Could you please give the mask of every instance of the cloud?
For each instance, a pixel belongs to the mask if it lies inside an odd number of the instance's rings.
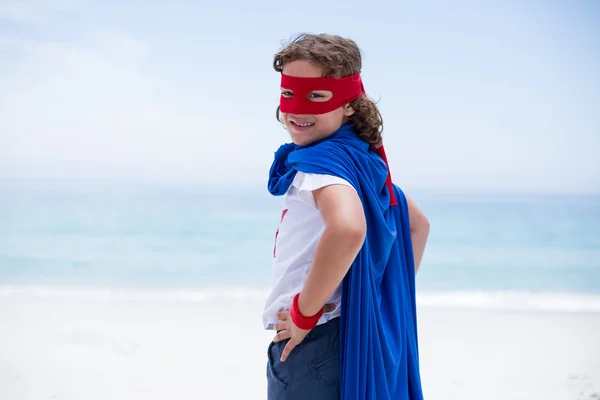
[[[8,0],[8,1],[0,3],[0,21],[33,21],[39,19],[39,16],[33,11],[31,7],[21,1],[12,0]]]
[[[51,10],[62,10],[74,7],[78,2],[74,0],[54,0],[50,1],[46,0],[31,0],[27,1],[19,0],[3,0],[0,4],[0,21],[29,22],[38,22],[44,20],[47,12]]]
[[[161,91],[160,80],[145,69],[152,50],[145,42],[108,32],[96,32],[82,43],[37,42],[5,37],[1,42],[3,48],[19,49],[19,56],[6,77],[0,79],[0,87],[4,88],[0,96],[0,175],[16,177],[49,177],[215,181],[239,176],[239,167],[244,166],[245,173],[263,176],[270,150],[257,159],[255,152],[248,152],[256,133],[226,115],[185,112],[170,104]]]

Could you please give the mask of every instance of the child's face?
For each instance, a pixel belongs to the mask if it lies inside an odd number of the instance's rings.
[[[302,146],[307,145],[325,138],[338,130],[340,126],[348,121],[348,117],[355,112],[349,105],[345,106],[324,114],[317,115],[281,113],[281,118],[294,143]],[[312,78],[322,77],[323,69],[307,60],[295,60],[284,65],[282,73],[286,75],[297,77]],[[323,102],[331,99],[333,95],[331,91],[321,90],[316,90],[309,94],[310,101],[317,102]],[[281,87],[282,96],[286,97],[293,96],[293,92],[288,89]]]

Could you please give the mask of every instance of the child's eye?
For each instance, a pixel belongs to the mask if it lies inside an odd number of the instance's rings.
[[[332,96],[332,92],[323,90],[319,90],[321,91],[315,91],[310,93],[307,97],[310,101],[317,102],[324,102],[329,100]]]
[[[283,91],[282,90],[281,95],[286,98],[290,98],[293,97],[293,92],[289,91]]]

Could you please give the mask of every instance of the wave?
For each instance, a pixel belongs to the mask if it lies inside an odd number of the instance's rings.
[[[0,285],[0,297],[27,297],[48,298],[81,299],[108,301],[179,301],[190,302],[233,301],[264,301],[268,294],[268,290],[251,289],[240,287],[225,287],[221,286],[198,289],[154,289],[120,288],[69,287],[38,286],[30,285]]]
[[[503,310],[582,312],[600,312],[600,295],[556,292],[497,291],[448,291],[446,292],[424,292],[417,294],[417,302],[418,306],[445,307],[458,307]]]
[[[105,301],[143,301],[204,303],[227,301],[249,303],[263,303],[268,295],[268,289],[218,286],[198,289],[154,289],[63,287],[24,285],[0,285],[0,297],[8,298],[15,297],[25,297],[67,299],[82,299]],[[418,307],[465,308],[470,308],[496,310],[533,311],[585,312],[600,312],[600,295],[553,292],[497,291],[451,291],[429,292],[423,291],[416,294]]]

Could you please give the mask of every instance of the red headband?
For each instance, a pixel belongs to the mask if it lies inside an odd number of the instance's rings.
[[[281,88],[289,90],[294,94],[291,98],[281,96],[280,101],[280,108],[281,112],[301,115],[311,114],[315,115],[328,113],[349,103],[359,98],[364,89],[360,75],[358,74],[340,78],[333,78],[325,77],[311,78],[295,77],[283,74],[282,73]],[[330,91],[333,95],[331,99],[323,102],[312,101],[308,97],[313,91]]]

